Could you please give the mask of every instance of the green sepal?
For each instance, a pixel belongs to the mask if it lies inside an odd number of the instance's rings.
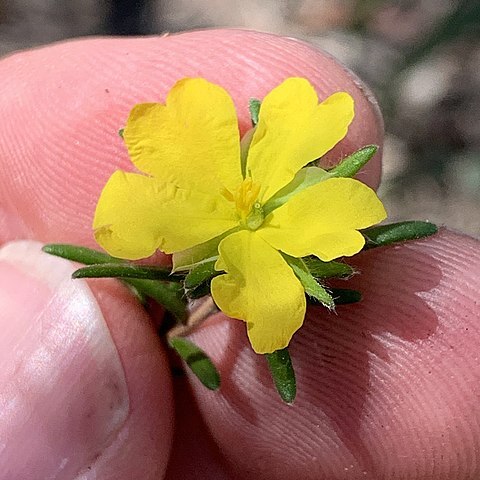
[[[186,303],[183,292],[183,286],[177,282],[162,282],[155,280],[149,280],[130,278],[125,278],[120,281],[132,287],[142,296],[150,297],[162,305],[180,321],[183,321],[186,317]],[[65,244],[48,244],[41,249],[49,254],[87,265],[110,264],[117,264],[130,265],[125,260],[116,258],[104,253],[88,248]]]
[[[122,128],[118,130],[118,134],[123,140],[124,136],[124,132],[125,128]]]
[[[211,287],[211,280],[215,277],[223,273],[223,272],[215,270],[216,259],[199,264],[190,271],[185,278],[184,284],[186,296],[190,299],[197,299],[210,294],[211,292],[210,285]]]
[[[329,170],[330,174],[336,177],[352,177],[356,175],[361,168],[367,164],[370,159],[374,156],[378,149],[378,145],[368,145],[358,150],[346,157],[336,166]]]
[[[339,278],[348,278],[355,274],[355,270],[349,265],[345,263],[335,261],[325,262],[321,260],[314,256],[310,256],[308,257],[304,257],[303,260],[313,277],[318,278],[330,278],[334,277]]]
[[[210,294],[211,292],[210,286],[210,282],[209,281],[200,284],[194,288],[185,291],[185,296],[186,294],[187,298],[193,300],[198,299]]]
[[[183,337],[173,337],[169,339],[169,344],[185,362],[191,370],[204,386],[211,390],[217,390],[220,386],[220,376],[218,371],[213,363],[206,353],[192,342]]]
[[[335,305],[342,305],[347,304],[356,303],[362,300],[362,293],[356,290],[350,289],[330,288],[331,293],[335,303]]]
[[[259,113],[261,105],[261,101],[258,99],[254,98],[250,98],[249,103],[249,109],[252,125],[254,127],[258,124],[259,118]]]
[[[361,232],[365,238],[366,242],[364,248],[365,249],[389,245],[393,243],[418,239],[430,236],[437,233],[438,229],[436,225],[432,223],[421,221],[407,221],[403,222],[377,226],[362,230]]]
[[[285,348],[265,355],[272,378],[275,386],[279,394],[283,401],[289,404],[292,404],[296,396],[296,383],[295,374],[290,355],[287,348]]]
[[[221,273],[215,270],[216,260],[211,260],[200,264],[196,266],[187,274],[185,278],[184,285],[186,289],[193,289],[217,275]]]
[[[292,269],[295,274],[302,284],[307,295],[313,298],[329,309],[334,309],[335,305],[333,298],[324,287],[320,285],[310,272],[304,261],[300,258],[295,258],[285,254],[282,254],[285,259]]]
[[[77,270],[72,274],[72,278],[105,278],[109,277],[114,278],[130,278],[178,282],[184,279],[184,275],[172,274],[169,268],[154,266],[145,266],[133,264],[125,264],[114,263],[110,264],[90,265]]]
[[[227,236],[238,230],[238,226],[212,239],[185,250],[173,253],[172,258],[173,267],[171,272],[188,271],[201,264],[218,258],[218,247],[221,241]]]

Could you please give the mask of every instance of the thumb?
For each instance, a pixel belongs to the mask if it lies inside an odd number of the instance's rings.
[[[350,479],[461,480],[479,478],[480,469],[476,459],[480,445],[480,429],[478,344],[480,340],[478,293],[480,286],[479,241],[445,231],[429,239],[365,252],[351,260],[361,274],[350,280],[348,286],[360,290],[364,298],[360,304],[339,306],[335,316],[318,307],[310,309],[304,325],[292,341],[290,349],[297,376],[298,395],[293,405],[283,405],[275,392],[263,358],[253,353],[247,344],[244,324],[219,315],[194,334],[193,339],[209,353],[220,369],[223,383],[219,393],[208,392],[194,379],[192,383],[207,425],[219,444],[223,454],[239,473],[259,479],[301,479],[330,480]]]
[[[160,478],[165,467],[170,445],[171,391],[166,363],[145,315],[114,283],[105,283],[94,296],[86,282],[69,280],[74,267],[69,263],[42,253],[37,242],[14,242],[0,248],[0,397],[0,479],[72,479],[83,473],[82,479],[97,478],[107,479]],[[132,317],[136,317],[136,332],[133,336],[125,328]]]

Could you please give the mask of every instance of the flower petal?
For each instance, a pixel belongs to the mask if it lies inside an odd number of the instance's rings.
[[[161,182],[154,178],[136,174],[116,171],[110,178],[103,190],[98,202],[93,225],[97,242],[110,254],[119,258],[136,259],[148,257],[158,249],[168,253],[186,249],[215,237],[237,225],[238,221],[231,203],[220,196],[214,197],[196,191],[181,189],[174,185]]]
[[[293,180],[280,190],[274,194],[267,203],[263,207],[264,214],[265,216],[280,206],[284,204],[291,198],[303,190],[313,185],[332,177],[327,171],[317,167],[312,166],[300,169],[296,174]]]
[[[232,100],[226,91],[220,87],[200,78],[188,78],[177,82],[168,95],[166,105],[151,103],[136,105],[131,112],[123,135],[132,161],[139,170],[152,175],[163,181],[185,188],[190,188],[207,193],[220,192],[223,187],[233,191],[242,181],[240,161],[239,131],[235,108]]]
[[[269,353],[287,346],[293,334],[303,323],[306,307],[305,293],[300,282],[279,252],[271,247],[254,232],[242,230],[227,237],[221,242],[219,248],[220,256],[215,268],[219,270],[224,270],[228,273],[213,278],[211,285],[212,296],[219,308],[230,317],[244,320],[247,324],[248,335],[254,351],[258,353]]]
[[[313,254],[325,262],[343,256],[350,256],[361,250],[364,244],[364,238],[357,230],[376,224],[386,217],[385,209],[373,190],[357,180],[346,178],[334,178],[326,180],[304,190],[293,197],[285,204],[271,213],[257,232],[262,238],[275,248],[295,257],[302,257]]]
[[[172,272],[184,271],[188,271],[202,263],[218,259],[218,247],[221,240],[238,229],[239,228],[234,228],[233,230],[227,231],[218,236],[211,239],[206,242],[199,244],[185,250],[175,252],[172,256]]]
[[[298,170],[310,162],[324,155],[346,135],[348,127],[354,117],[353,100],[349,94],[343,92],[335,93],[320,104],[314,88],[305,78],[289,78],[269,93],[263,100],[259,115],[259,121],[250,148],[247,161],[247,172],[251,172],[253,180],[261,184],[263,188],[260,195],[260,201],[264,202],[293,179]]]

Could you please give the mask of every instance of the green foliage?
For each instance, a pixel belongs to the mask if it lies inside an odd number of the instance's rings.
[[[192,342],[182,337],[173,337],[169,339],[169,344],[185,362],[192,371],[204,386],[211,390],[217,390],[220,386],[220,376],[215,366],[206,353]]]
[[[374,156],[378,149],[378,146],[374,145],[368,145],[358,150],[346,157],[337,165],[328,171],[329,174],[336,177],[354,177],[362,167],[366,165],[370,159]]]
[[[130,278],[156,280],[169,281],[171,282],[183,280],[183,275],[173,274],[169,268],[154,266],[145,266],[133,264],[107,263],[108,264],[92,265],[78,269],[72,274],[72,278]]]
[[[133,288],[142,297],[148,297],[153,299],[162,305],[180,321],[184,320],[186,316],[186,304],[181,283],[177,281],[163,281],[134,278],[125,278],[121,279],[124,283]],[[132,271],[132,265],[124,260],[116,258],[104,253],[84,247],[80,247],[64,244],[49,244],[44,246],[42,250],[46,253],[73,261],[93,266],[93,272],[97,272],[101,271],[101,266],[107,264],[112,272],[116,265],[124,267],[123,273],[128,270]],[[78,278],[82,277],[82,273],[77,270],[74,274]]]
[[[296,396],[296,381],[293,367],[287,347],[269,354],[265,354],[269,369],[276,388],[283,401],[289,404],[293,403]]]
[[[292,269],[297,277],[299,279],[303,286],[307,295],[313,298],[329,309],[333,309],[335,305],[332,297],[323,286],[320,285],[310,272],[304,261],[302,259],[296,258],[283,254],[285,259]]]
[[[437,233],[438,229],[436,225],[432,223],[420,221],[406,221],[404,222],[395,223],[384,225],[376,226],[365,229],[361,232],[364,236],[366,241],[365,249],[389,245],[393,243],[401,242],[418,239],[430,236]]]
[[[249,110],[251,118],[252,126],[254,127],[258,124],[259,118],[259,113],[261,105],[261,101],[255,98],[251,98],[249,101]]]
[[[66,244],[47,244],[41,249],[46,253],[80,263],[87,265],[107,263],[126,263],[124,260],[113,257],[105,253],[88,248]]]
[[[361,301],[363,295],[359,291],[351,289],[347,289],[331,288],[330,291],[336,305],[341,305],[355,303]]]
[[[203,283],[208,282],[216,275],[221,273],[215,270],[216,258],[215,260],[208,261],[201,263],[197,265],[186,275],[184,285],[186,289],[193,289],[197,287]]]
[[[308,269],[314,278],[330,278],[334,277],[343,278],[347,278],[353,275],[355,271],[352,267],[345,263],[335,261],[325,262],[313,256],[305,257],[304,256],[303,260]]]

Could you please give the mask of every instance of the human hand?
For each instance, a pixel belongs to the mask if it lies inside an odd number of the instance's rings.
[[[166,351],[146,314],[124,287],[112,280],[81,281],[68,279],[75,266],[40,252],[40,242],[64,242],[93,246],[91,224],[96,201],[105,182],[115,168],[132,169],[123,144],[117,133],[135,102],[162,101],[175,80],[188,76],[202,76],[225,87],[236,101],[242,132],[248,127],[248,97],[262,97],[287,76],[307,76],[322,97],[338,90],[348,91],[356,100],[356,116],[346,139],[329,154],[330,161],[367,144],[381,143],[382,127],[377,108],[362,85],[337,63],[302,42],[253,32],[205,31],[160,38],[83,40],[18,54],[0,61],[2,128],[0,132],[0,244],[23,238],[0,249],[0,346],[0,479],[185,479],[196,478],[315,479],[470,479],[480,473],[477,457],[480,445],[479,368],[478,362],[480,262],[477,240],[444,231],[429,239],[363,253],[351,262],[363,273],[349,282],[365,295],[362,304],[338,307],[338,316],[312,308],[302,329],[296,334],[290,349],[297,373],[298,395],[293,407],[281,403],[271,383],[263,358],[254,354],[248,346],[243,323],[217,315],[191,337],[211,355],[223,377],[220,392],[206,391],[195,379],[171,378]],[[373,186],[379,185],[379,159],[371,161],[361,179]]]

